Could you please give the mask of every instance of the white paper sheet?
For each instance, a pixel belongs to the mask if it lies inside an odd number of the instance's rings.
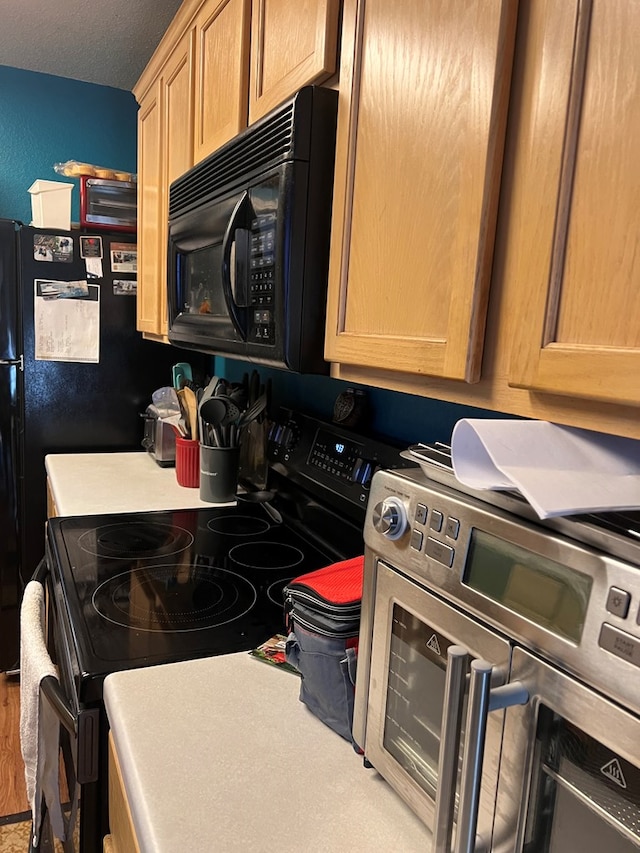
[[[598,511],[640,509],[640,441],[532,420],[462,419],[454,428],[451,442],[453,467],[456,477],[464,484],[476,489],[519,490],[527,499],[541,518]]]
[[[56,282],[35,279],[34,287],[35,360],[99,363],[100,313],[100,288],[96,285],[89,285],[85,282]],[[77,291],[81,291],[80,285],[85,285],[87,298],[70,298],[60,295],[69,289],[71,285],[78,285]]]

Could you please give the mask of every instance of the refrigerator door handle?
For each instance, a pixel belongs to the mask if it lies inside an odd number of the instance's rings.
[[[24,369],[24,356],[20,355],[19,359],[0,359],[0,366],[19,366],[19,368],[23,373]]]

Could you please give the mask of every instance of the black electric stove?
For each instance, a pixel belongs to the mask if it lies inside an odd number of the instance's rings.
[[[283,588],[294,576],[361,552],[361,533],[353,524],[334,516],[331,523],[341,526],[340,542],[330,544],[283,513],[283,523],[275,523],[260,504],[241,503],[233,507],[53,519],[48,527],[54,589],[59,602],[63,602],[73,640],[74,673],[80,701],[90,701],[100,696],[102,677],[111,672],[133,667],[251,649],[284,630]]]
[[[268,444],[268,488],[275,493],[270,505],[278,511],[269,514],[261,503],[240,502],[234,506],[51,519],[47,534],[50,646],[59,668],[60,682],[77,720],[73,742],[64,749],[66,778],[80,781],[80,850],[84,853],[100,853],[108,824],[108,724],[102,700],[103,681],[110,673],[133,668],[253,649],[277,633],[285,632],[283,588],[293,577],[363,552],[363,528],[370,482],[376,469],[415,465],[402,459],[393,445],[283,409],[271,426]]]

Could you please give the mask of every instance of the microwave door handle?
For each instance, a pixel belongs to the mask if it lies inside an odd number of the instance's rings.
[[[462,716],[469,654],[465,648],[453,644],[448,649],[439,752],[434,824],[433,853],[450,853],[455,801],[455,793],[460,745]]]
[[[529,700],[529,693],[520,681],[512,682],[491,689],[492,665],[486,661],[474,660],[471,664],[470,688],[465,729],[465,744],[462,764],[461,785],[456,835],[455,853],[482,853],[487,849],[486,844],[481,837],[476,837],[485,742],[488,716],[490,711],[503,709],[516,705],[526,704]]]
[[[222,247],[222,279],[223,293],[228,312],[232,323],[242,340],[247,340],[247,325],[239,306],[234,299],[232,283],[232,248],[236,240],[236,231],[245,232],[242,239],[237,241],[234,275],[239,265],[246,276],[249,260],[248,253],[249,245],[247,229],[242,227],[247,221],[251,211],[251,205],[248,191],[245,191],[235,206],[225,232]],[[238,254],[239,250],[242,257],[240,266],[238,263]]]

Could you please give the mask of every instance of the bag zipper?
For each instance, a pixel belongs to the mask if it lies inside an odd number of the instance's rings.
[[[337,639],[347,639],[358,636],[358,632],[352,634],[346,635],[340,632],[333,632],[329,630],[312,624],[298,615],[291,618],[302,627],[311,632],[319,635]],[[293,625],[290,626],[289,620],[287,620],[287,629],[289,633],[293,630]]]
[[[306,592],[298,587],[294,589],[287,587],[287,600],[292,601],[299,600],[304,604],[310,604],[320,609],[325,608],[328,613],[332,615],[336,614],[336,618],[346,618],[346,615],[351,614],[358,615],[361,609],[361,604],[360,600],[343,604],[336,604],[331,602],[317,593],[310,594]]]

